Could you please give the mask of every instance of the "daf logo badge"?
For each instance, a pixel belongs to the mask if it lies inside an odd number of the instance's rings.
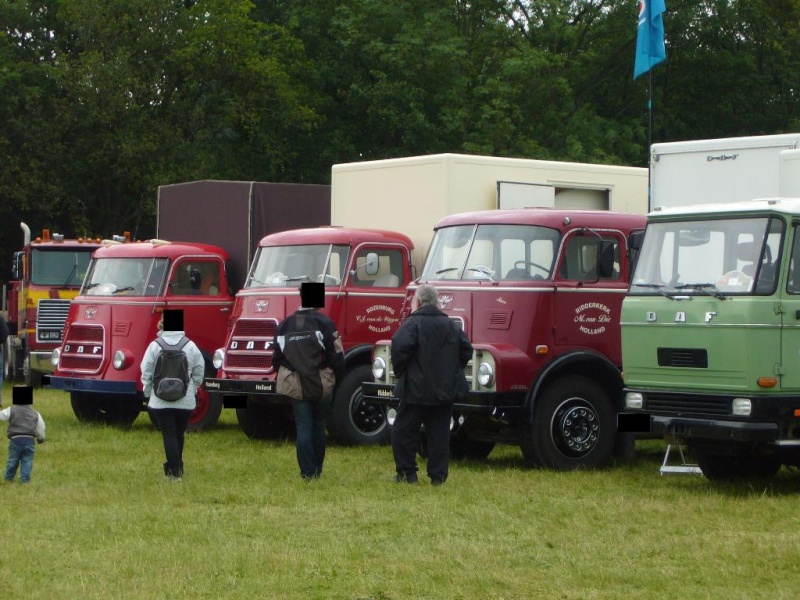
[[[675,318],[675,322],[682,323],[686,322],[686,316],[684,311],[678,311],[676,314]]]
[[[449,307],[453,300],[453,295],[441,295],[438,299],[439,308],[443,310],[449,308]]]
[[[714,311],[710,311],[705,313],[705,317],[704,321],[707,323],[711,322],[712,318],[718,314]]]
[[[89,320],[94,319],[96,315],[97,311],[97,307],[87,307],[85,311],[85,318]]]
[[[656,322],[657,320],[657,316],[655,312],[653,311],[648,311],[646,314],[646,322]]]
[[[264,300],[260,300],[256,301],[255,306],[256,312],[262,312],[268,307],[269,303],[268,301]]]

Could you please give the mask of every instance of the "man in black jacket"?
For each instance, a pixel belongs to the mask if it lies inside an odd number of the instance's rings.
[[[302,479],[307,480],[317,479],[321,476],[325,455],[325,426],[332,401],[333,389],[336,381],[341,381],[345,365],[343,346],[334,322],[327,316],[316,309],[324,306],[324,283],[302,283],[301,288],[301,308],[284,320],[277,328],[273,350],[273,367],[278,371],[277,392],[291,397],[296,427],[296,453]]]
[[[453,402],[467,398],[468,386],[463,370],[472,357],[472,347],[462,329],[437,307],[438,291],[432,286],[424,283],[416,291],[412,301],[412,312],[392,338],[391,355],[394,372],[398,377],[394,392],[400,401],[392,431],[391,441],[396,467],[395,482],[417,483],[416,450],[419,444],[420,426],[424,425],[427,437],[428,451],[427,473],[433,485],[443,484],[448,475],[450,428]]]

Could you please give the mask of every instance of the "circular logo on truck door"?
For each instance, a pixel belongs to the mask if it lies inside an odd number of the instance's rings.
[[[587,302],[576,307],[574,321],[578,326],[579,332],[589,335],[597,335],[605,333],[612,319],[611,314],[611,310],[607,305],[597,302]]]
[[[392,330],[394,325],[399,321],[395,309],[389,306],[381,304],[382,305],[373,305],[365,309],[365,314],[356,315],[356,321],[361,324],[365,324],[370,331],[376,333],[386,333]]]

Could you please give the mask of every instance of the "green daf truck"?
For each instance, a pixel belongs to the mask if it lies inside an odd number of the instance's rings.
[[[651,213],[629,295],[623,303],[621,320],[626,409],[650,414],[653,431],[684,442],[694,454],[703,473],[710,479],[774,475],[782,464],[800,466],[800,252],[800,199],[772,199],[717,205],[678,207]]]

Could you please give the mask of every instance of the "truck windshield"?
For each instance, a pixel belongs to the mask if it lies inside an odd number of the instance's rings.
[[[161,294],[169,262],[168,259],[140,258],[96,258],[91,262],[87,276],[80,293],[82,295],[113,296],[156,296]]]
[[[32,284],[44,286],[77,287],[82,283],[91,258],[91,254],[95,248],[89,247],[78,249],[68,249],[63,248],[48,250],[33,249],[31,253],[31,262],[30,271]]]
[[[471,225],[442,228],[436,231],[425,265],[421,280],[450,280],[455,279],[493,281],[522,281],[543,280],[551,278],[560,237],[559,231],[539,226],[527,225],[492,224],[488,225]]]
[[[711,295],[722,297],[733,294],[768,294],[774,292],[777,278],[777,265],[784,228],[783,220],[775,218],[734,217],[718,219],[650,223],[647,228],[643,245],[634,275],[630,293],[634,295],[661,294],[671,298],[677,295]]]
[[[321,282],[331,285],[340,285],[348,258],[349,247],[345,245],[331,245],[320,245],[272,246],[258,248],[249,275],[245,284],[245,288],[266,287],[298,287],[304,282]]]

